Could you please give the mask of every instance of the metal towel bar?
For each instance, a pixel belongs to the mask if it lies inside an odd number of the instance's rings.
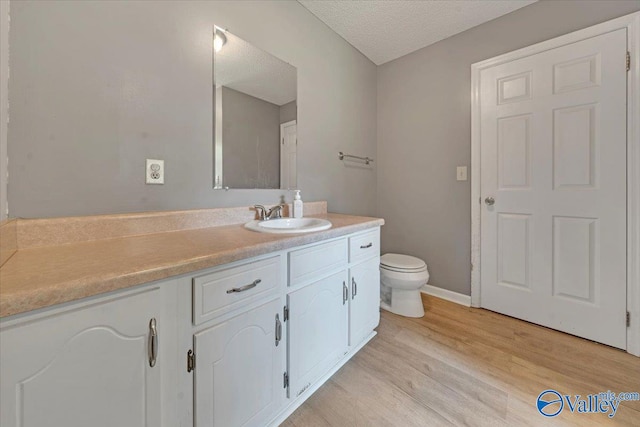
[[[364,161],[366,163],[365,164],[369,165],[370,163],[374,162],[374,159],[368,157],[364,157],[347,154],[342,153],[344,152],[339,152],[339,158],[340,160],[344,160],[346,158],[350,158]]]

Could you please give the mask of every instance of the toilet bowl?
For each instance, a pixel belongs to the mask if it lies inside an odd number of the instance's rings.
[[[381,308],[396,314],[409,317],[424,317],[424,310],[419,289],[427,283],[429,279],[429,274],[426,263],[422,259],[406,255],[389,253],[382,256],[380,265],[381,295]]]

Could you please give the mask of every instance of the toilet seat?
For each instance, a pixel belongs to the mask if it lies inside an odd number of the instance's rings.
[[[426,263],[421,259],[407,255],[388,253],[381,257],[380,266],[383,270],[405,273],[417,273],[425,271],[427,267]]]

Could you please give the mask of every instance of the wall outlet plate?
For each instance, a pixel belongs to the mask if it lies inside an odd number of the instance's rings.
[[[146,184],[164,184],[164,160],[146,159]]]
[[[457,181],[467,181],[467,167],[465,166],[458,166],[456,170]]]

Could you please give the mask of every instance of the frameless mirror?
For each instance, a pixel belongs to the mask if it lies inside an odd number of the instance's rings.
[[[214,189],[291,189],[297,186],[296,168],[297,146],[297,71],[295,67],[256,47],[227,31],[214,27],[214,50],[213,54],[215,127],[214,132]]]

